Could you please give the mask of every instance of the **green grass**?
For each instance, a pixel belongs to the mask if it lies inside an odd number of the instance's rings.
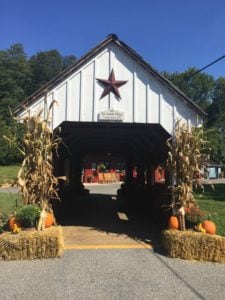
[[[194,195],[201,209],[211,216],[212,222],[213,220],[216,224],[217,228],[217,234],[224,236],[225,236],[225,184],[214,184],[214,189],[209,185],[205,185],[205,190],[202,194],[199,192],[195,192]]]
[[[17,179],[17,174],[20,167],[19,165],[13,165],[11,166],[0,166],[0,184],[5,183],[3,182],[14,181]]]
[[[8,193],[4,193],[0,191],[0,213],[2,213],[8,215],[14,214],[15,210],[16,210],[16,206],[21,206],[21,197],[17,194]]]

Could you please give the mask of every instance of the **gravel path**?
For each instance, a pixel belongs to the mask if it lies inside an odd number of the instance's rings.
[[[151,250],[143,249],[115,249],[111,250],[73,250],[67,251],[61,259],[51,259],[45,260],[0,262],[0,291],[1,299],[35,299],[86,299],[161,299],[214,299],[221,300],[225,298],[225,265],[214,263],[204,263],[184,261],[177,259],[170,259],[155,253]]]

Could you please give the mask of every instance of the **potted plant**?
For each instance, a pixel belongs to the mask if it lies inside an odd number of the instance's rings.
[[[189,206],[185,208],[185,215],[186,227],[189,229],[194,229],[196,225],[202,222],[206,217],[206,213],[200,209],[197,205],[189,205]]]

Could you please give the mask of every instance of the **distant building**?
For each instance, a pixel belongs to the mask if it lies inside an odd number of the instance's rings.
[[[211,160],[209,160],[207,164],[206,170],[205,173],[205,179],[215,179],[223,177],[222,170],[221,172],[222,165],[219,163],[215,161]]]

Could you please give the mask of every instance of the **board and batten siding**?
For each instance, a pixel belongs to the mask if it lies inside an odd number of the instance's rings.
[[[111,110],[119,111],[124,113],[124,117],[123,122],[130,123],[159,123],[169,133],[172,135],[176,119],[182,119],[189,124],[197,125],[197,123],[201,121],[201,117],[198,117],[196,111],[183,101],[147,71],[114,43],[111,43],[103,50],[87,62],[66,79],[49,91],[47,95],[47,101],[48,105],[53,100],[57,101],[51,114],[51,126],[53,130],[64,121],[97,122],[99,113]],[[117,99],[113,92],[101,99],[100,98],[104,88],[96,79],[108,79],[110,73],[113,68],[117,80],[125,80],[128,82],[119,88],[121,99]],[[45,106],[43,97],[34,102],[29,108],[31,114],[36,113]]]

